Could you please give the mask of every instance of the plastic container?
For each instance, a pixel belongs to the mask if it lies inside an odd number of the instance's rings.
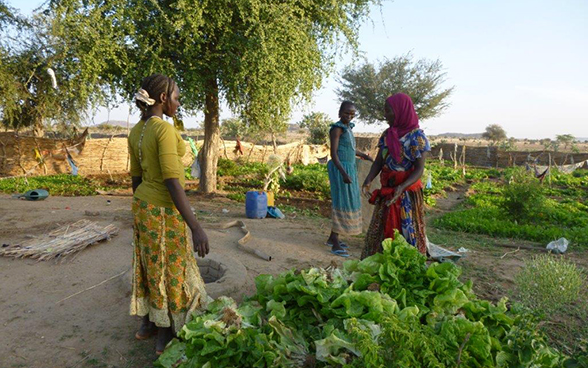
[[[265,218],[267,215],[267,196],[265,192],[261,191],[250,191],[246,193],[246,216],[249,218]]]
[[[274,207],[275,205],[275,196],[273,192],[265,192],[267,196],[267,206],[270,207]]]
[[[38,200],[42,200],[46,199],[49,195],[48,191],[41,189],[34,189],[36,190],[31,190],[26,192],[23,196],[28,200],[34,201]]]

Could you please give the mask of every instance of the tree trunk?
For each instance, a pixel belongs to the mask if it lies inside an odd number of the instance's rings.
[[[201,175],[199,185],[199,191],[203,193],[211,193],[216,190],[218,153],[220,133],[219,130],[219,93],[216,78],[212,78],[207,83],[207,93],[205,102],[204,137],[204,143],[201,152],[201,159],[200,163],[201,169]]]
[[[277,147],[276,136],[275,132],[272,132],[271,134],[272,142],[274,153],[275,154],[277,154]]]
[[[34,123],[33,128],[33,135],[36,137],[43,137],[45,132],[45,130],[41,120],[39,121]]]

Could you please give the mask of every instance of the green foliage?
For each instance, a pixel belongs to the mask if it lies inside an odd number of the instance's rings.
[[[182,0],[163,1],[141,0],[51,0],[48,14],[54,19],[53,35],[59,39],[66,39],[71,46],[70,50],[81,59],[80,55],[101,55],[101,59],[92,59],[97,66],[93,75],[98,75],[125,98],[131,98],[143,77],[157,72],[171,76],[178,82],[182,94],[183,108],[189,113],[203,108],[205,115],[205,134],[211,149],[204,149],[203,166],[205,191],[211,190],[217,159],[219,101],[222,97],[232,112],[244,118],[249,125],[262,127],[264,131],[275,134],[285,127],[293,103],[311,99],[313,91],[320,87],[323,77],[328,74],[337,51],[343,46],[357,47],[357,29],[369,13],[370,5],[379,4],[379,0],[345,0],[293,1],[228,0],[208,1]]]
[[[429,160],[426,164],[426,171],[421,179],[425,185],[429,174],[431,175],[431,179],[432,188],[424,188],[424,195],[425,203],[430,206],[435,206],[437,197],[446,196],[446,191],[451,189],[466,182],[478,181],[491,178],[497,178],[501,176],[500,171],[493,169],[467,168],[465,177],[461,168],[455,169],[452,165],[446,164],[442,164],[437,161]]]
[[[0,108],[3,126],[13,128],[34,127],[39,134],[45,125],[57,125],[67,130],[81,122],[92,108],[107,102],[109,83],[105,70],[110,67],[108,60],[113,58],[114,46],[105,38],[93,37],[98,33],[97,29],[86,31],[87,43],[80,44],[76,34],[63,34],[57,35],[65,24],[55,24],[50,14],[44,11],[40,11],[29,18],[23,18],[11,30],[13,37],[3,37],[0,49]],[[110,29],[100,29],[105,35],[110,36],[117,32],[122,37],[117,26],[110,24]],[[52,83],[51,71],[55,76],[56,86]],[[83,20],[88,23],[92,23],[96,17]],[[119,63],[125,60],[118,60],[112,63]]]
[[[317,164],[312,164],[308,165],[294,165],[294,172],[286,177],[283,183],[284,188],[288,189],[312,192],[320,194],[323,198],[328,199],[330,198],[330,187],[327,170],[325,165]]]
[[[98,194],[95,191],[101,187],[90,179],[80,176],[74,176],[66,174],[59,174],[61,175],[31,177],[27,178],[13,178],[0,180],[0,191],[6,193],[23,193],[29,190],[40,189],[46,189],[51,195],[72,196],[86,196]]]
[[[447,99],[453,91],[453,86],[444,90],[441,86],[445,81],[445,75],[441,61],[431,61],[424,59],[413,61],[412,55],[408,54],[390,59],[386,59],[377,66],[368,62],[358,67],[349,66],[343,72],[340,82],[342,86],[337,91],[340,99],[353,101],[358,109],[361,120],[371,124],[383,120],[383,111],[385,99],[392,94],[400,92],[406,93],[412,98],[417,113],[420,119],[424,120],[440,115],[449,105]]]
[[[525,266],[517,275],[515,280],[518,296],[524,305],[540,313],[550,314],[557,313],[566,313],[566,306],[578,300],[581,291],[585,290],[586,284],[586,280],[580,269],[572,262],[558,256],[548,255],[534,256],[531,260],[525,262]]]
[[[532,319],[508,310],[505,299],[496,304],[478,298],[472,293],[470,284],[463,284],[457,279],[461,271],[451,263],[425,265],[425,258],[396,232],[394,241],[388,239],[383,242],[383,252],[362,260],[346,261],[343,269],[329,268],[314,268],[298,271],[292,270],[276,276],[261,275],[256,278],[257,293],[238,305],[231,298],[222,297],[210,304],[206,312],[196,316],[182,328],[178,339],[171,343],[155,364],[160,367],[302,367],[421,367],[560,367],[566,358],[556,350],[549,347]]]
[[[463,204],[456,211],[450,212],[435,220],[434,225],[451,230],[530,240],[544,244],[565,236],[573,245],[588,246],[588,206],[583,202],[588,188],[585,184],[586,176],[580,171],[577,177],[568,174],[554,173],[554,186],[541,189],[547,197],[521,185],[517,185],[515,181],[509,185],[498,182],[476,182],[469,187],[471,193]],[[513,176],[522,175],[516,167],[503,170],[502,180],[509,181]],[[527,202],[521,201],[518,195],[527,197]],[[513,208],[516,217],[510,212]]]
[[[497,124],[494,124],[487,126],[485,131],[482,135],[482,137],[491,141],[495,143],[505,140],[507,137],[506,131],[499,125]]]
[[[574,143],[576,139],[575,138],[572,134],[565,134],[561,135],[556,135],[556,142],[558,142],[558,144],[562,144],[566,148],[570,145]]]
[[[234,161],[222,158],[220,158],[217,165],[218,170],[217,174],[221,177],[226,177],[231,176],[236,177],[246,175],[266,175],[269,171],[268,167],[266,164],[258,162],[250,162],[246,163],[240,162],[238,163]]]
[[[521,167],[518,170],[514,171],[513,176],[508,179],[508,183],[504,187],[502,193],[503,197],[502,206],[508,215],[516,221],[533,220],[533,216],[544,206],[545,198],[541,184],[531,173],[525,171]]]
[[[242,119],[236,118],[227,118],[229,119],[224,119],[221,125],[221,136],[226,137],[237,138],[242,139],[248,135],[249,129],[247,125]]]
[[[329,132],[330,126],[332,122],[328,115],[324,113],[318,112],[314,112],[304,116],[302,120],[299,124],[301,128],[305,128],[309,130],[310,136],[307,143],[314,144],[326,144],[329,140]]]

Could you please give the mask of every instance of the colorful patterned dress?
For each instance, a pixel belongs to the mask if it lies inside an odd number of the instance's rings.
[[[362,224],[360,194],[357,173],[357,169],[355,155],[356,152],[355,141],[352,130],[355,124],[351,123],[347,126],[340,122],[331,125],[331,130],[337,127],[341,128],[343,132],[340,137],[337,153],[340,163],[353,182],[349,184],[344,183],[342,175],[331,159],[327,166],[331,190],[332,208],[332,231],[336,233],[347,235],[356,235],[362,233]]]
[[[423,155],[425,151],[430,151],[430,145],[423,131],[417,128],[400,139],[402,160],[399,164],[389,155],[384,135],[380,139],[378,147],[381,148],[384,161],[384,166],[380,174],[380,179],[382,187],[374,192],[369,202],[375,205],[372,218],[366,236],[366,243],[362,255],[362,259],[382,251],[381,243],[385,238],[393,237],[394,229],[399,230],[408,243],[418,248],[421,253],[426,254],[426,240],[424,220],[424,206],[422,186],[420,179],[405,190],[398,201],[389,206],[385,205],[393,196],[394,192],[393,188],[405,181],[414,169],[414,162]]]
[[[207,300],[205,288],[192,249],[192,243],[186,223],[175,206],[164,183],[164,179],[183,177],[183,167],[179,158],[185,153],[185,144],[173,126],[158,118],[151,118],[146,122],[142,121],[129,133],[129,147],[131,159],[131,176],[142,176],[142,182],[135,192],[132,204],[132,210],[134,217],[134,245],[132,291],[130,311],[131,315],[146,316],[159,327],[173,327],[176,334],[190,320],[192,312],[204,306]]]

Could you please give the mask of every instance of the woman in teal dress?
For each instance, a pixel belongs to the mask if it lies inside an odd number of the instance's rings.
[[[349,101],[343,101],[339,111],[340,121],[331,125],[330,131],[331,159],[327,165],[331,189],[332,207],[332,230],[326,244],[332,247],[331,252],[336,255],[344,257],[349,257],[346,244],[339,240],[339,234],[356,235],[362,233],[362,225],[360,193],[357,175],[356,156],[373,161],[369,155],[356,151],[355,139],[352,131],[354,124],[350,121],[355,117],[356,109],[353,103]]]

